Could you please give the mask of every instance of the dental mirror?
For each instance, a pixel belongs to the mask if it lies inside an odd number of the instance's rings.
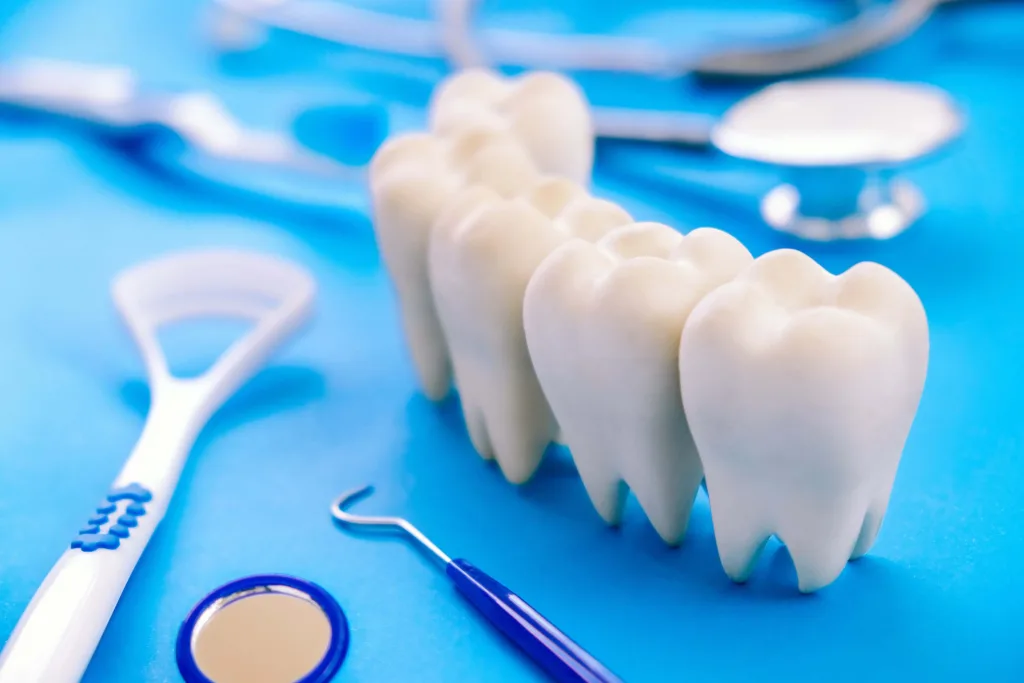
[[[178,667],[186,683],[326,683],[332,679],[345,658],[349,639],[347,620],[340,606],[328,593],[315,584],[289,576],[264,575],[244,578],[217,588],[193,608],[180,629],[177,642],[177,659]]]

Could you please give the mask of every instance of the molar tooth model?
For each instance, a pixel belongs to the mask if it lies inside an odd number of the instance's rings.
[[[809,593],[836,579],[848,560],[865,554],[873,543],[887,507],[897,468],[923,391],[929,354],[927,319],[922,304],[910,286],[891,271],[875,263],[860,263],[837,278],[799,251],[779,250],[760,257],[739,277],[708,295],[693,311],[683,333],[680,355],[681,394],[692,433],[703,461],[720,559],[729,576],[741,582],[749,575],[766,540],[774,533],[785,543],[795,563],[801,590]]]
[[[659,534],[669,545],[681,542],[704,470],[688,428],[679,387],[679,340],[690,312],[711,289],[732,279],[753,260],[746,248],[728,234],[711,228],[698,229],[685,236],[663,224],[638,222],[612,231],[595,244],[577,240],[560,247],[538,268],[526,292],[524,305],[526,336],[539,381],[559,423],[595,509],[609,525],[620,522],[627,483]]]
[[[537,72],[509,80],[487,71],[469,70],[455,74],[438,87],[430,105],[430,131],[397,136],[385,142],[371,161],[369,176],[375,229],[384,262],[399,298],[403,325],[423,391],[430,399],[442,399],[450,390],[451,370],[447,347],[437,318],[427,273],[427,252],[432,228],[454,196],[467,186],[484,185],[507,197],[516,196],[533,185],[539,172],[564,176],[582,185],[589,183],[594,144],[588,106],[575,83],[557,74]]]
[[[550,442],[555,439],[558,427],[535,373],[524,330],[523,317],[524,295],[532,274],[551,252],[571,239],[595,239],[614,227],[632,222],[630,216],[614,203],[591,197],[564,179],[541,179],[526,196],[509,200],[492,193],[488,199],[478,195],[474,210],[459,223],[436,228],[430,245],[429,274],[444,334],[451,352],[464,413],[473,444],[482,457],[495,457],[506,479],[520,484],[531,478]]]
[[[495,72],[482,69],[467,69],[443,81],[433,93],[428,112],[430,129],[439,135],[449,136],[461,129],[467,121],[476,123],[486,121],[490,128],[507,132],[524,146],[542,172],[566,177],[584,185],[589,183],[594,157],[594,128],[590,108],[581,89],[574,81],[554,72],[534,71],[512,78],[506,78]]]
[[[382,145],[370,169],[378,241],[399,297],[408,341],[425,394],[437,400],[457,385],[471,442],[482,457],[496,460],[506,480],[518,484],[531,478],[552,439],[567,444],[592,502],[606,524],[619,524],[627,490],[631,490],[664,542],[678,545],[685,534],[696,490],[705,477],[721,563],[732,580],[745,581],[768,537],[778,535],[794,558],[801,592],[812,592],[833,582],[848,561],[869,551],[884,516],[898,465],[922,393],[928,362],[928,324],[921,302],[907,283],[879,264],[862,263],[835,277],[799,251],[779,250],[754,259],[743,245],[723,231],[703,227],[684,236],[666,225],[635,222],[619,205],[591,196],[580,178],[589,169],[592,135],[556,139],[523,123],[556,100],[558,78],[524,76],[517,90],[485,72],[468,71],[444,84],[432,100],[431,132],[401,136]],[[578,131],[580,112],[566,105],[563,117],[551,117],[552,130]]]

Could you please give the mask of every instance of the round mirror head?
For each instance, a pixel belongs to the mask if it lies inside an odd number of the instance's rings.
[[[177,660],[179,669],[186,683],[324,683],[334,677],[345,656],[349,639],[347,623],[341,608],[331,596],[314,584],[291,577],[269,575],[249,577],[230,583],[215,590],[195,607],[182,625],[177,642]]]

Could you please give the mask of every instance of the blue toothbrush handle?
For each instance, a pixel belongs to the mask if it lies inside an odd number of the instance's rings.
[[[465,560],[456,559],[447,564],[446,573],[466,599],[507,637],[522,649],[554,679],[560,683],[623,683],[620,679],[505,586]]]

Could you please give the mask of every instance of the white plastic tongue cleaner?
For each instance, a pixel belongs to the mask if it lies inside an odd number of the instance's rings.
[[[141,437],[107,495],[38,589],[0,655],[0,683],[70,683],[81,678],[132,571],[167,508],[187,456],[200,429],[225,400],[259,368],[269,355],[309,317],[316,292],[310,274],[292,263],[261,254],[239,251],[214,250],[178,253],[138,265],[121,273],[113,283],[113,298],[144,356],[152,394],[151,406]],[[156,335],[158,327],[174,321],[213,317],[253,319],[253,329],[228,348],[205,374],[184,380],[171,374]]]

